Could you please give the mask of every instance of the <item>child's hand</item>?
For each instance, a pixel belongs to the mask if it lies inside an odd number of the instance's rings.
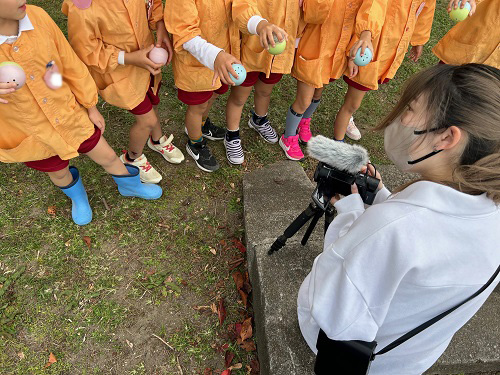
[[[351,79],[355,77],[358,73],[359,72],[359,68],[355,63],[354,65],[354,60],[351,58],[349,58],[348,63],[348,78]]]
[[[419,46],[414,46],[412,47],[408,58],[414,62],[417,63],[422,54],[423,50],[423,46],[421,45]]]
[[[276,35],[279,42],[281,42],[288,39],[288,34],[284,30],[273,24],[272,24],[265,20],[263,20],[258,24],[257,29],[257,34],[259,35],[260,39],[261,46],[267,50],[271,47],[269,46],[275,47],[276,43],[274,40],[274,35]]]
[[[15,90],[16,84],[14,83],[0,83],[0,95],[6,95],[14,92]],[[9,103],[8,102],[7,100],[0,98],[0,103],[5,104]]]
[[[101,133],[104,133],[105,127],[105,121],[103,117],[99,111],[98,110],[96,106],[95,106],[88,109],[88,115],[91,122],[101,130]]]
[[[218,77],[222,82],[228,85],[235,86],[234,82],[230,78],[229,74],[232,74],[236,79],[239,78],[237,74],[232,67],[232,64],[241,64],[241,62],[233,56],[223,51],[220,51],[215,60],[214,65],[214,73],[215,71],[213,82],[214,87]]]
[[[366,30],[360,34],[360,39],[355,43],[351,49],[349,54],[352,59],[354,59],[359,48],[361,48],[361,56],[363,56],[366,48],[369,48],[374,54],[374,50],[372,42],[372,36],[370,31]]]
[[[163,65],[159,64],[155,64],[154,62],[149,59],[148,55],[150,51],[155,47],[152,44],[150,47],[129,53],[125,53],[125,65],[134,65],[142,68],[148,70],[151,74],[156,75],[161,73],[161,69]]]
[[[469,12],[469,16],[471,16],[475,13],[476,7],[476,1],[474,0],[462,0],[460,8],[463,9],[465,5],[466,2],[470,2],[469,3],[471,7],[471,11]],[[448,9],[447,8],[449,14],[453,9],[457,9],[460,0],[450,0],[449,2]]]
[[[173,48],[172,42],[167,31],[163,20],[157,22],[157,32],[156,34],[157,38],[156,47],[166,49],[168,53],[168,59],[166,65],[170,64],[171,60],[172,60],[174,51]]]

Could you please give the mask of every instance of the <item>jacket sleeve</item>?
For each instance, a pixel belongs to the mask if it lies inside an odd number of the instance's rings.
[[[249,34],[248,27],[248,23],[250,19],[254,16],[261,16],[261,12],[260,14],[257,3],[255,0],[233,0],[232,9],[232,18],[235,24],[240,31],[245,34]]]
[[[180,52],[183,48],[183,44],[197,36],[203,36],[200,27],[200,20],[195,0],[166,0],[164,17],[167,29],[173,36],[174,49]]]
[[[304,0],[303,5],[304,22],[312,24],[323,24],[326,20],[333,6],[334,0]]]
[[[341,199],[334,204],[337,214],[329,226],[324,238],[324,248],[325,250],[340,237],[346,233],[354,222],[365,210],[364,204],[359,194],[352,194]]]
[[[380,33],[385,20],[386,13],[388,0],[364,0],[357,14],[356,19],[355,33],[359,39],[361,33],[366,30],[370,31],[372,35],[372,40],[378,37]]]
[[[84,63],[80,60],[72,48],[59,28],[47,14],[47,23],[56,45],[60,57],[62,62],[62,67],[60,67],[64,80],[68,85],[79,103],[86,108],[94,107],[98,101],[98,93],[96,85],[87,68]]]
[[[117,47],[105,43],[102,39],[95,14],[93,8],[82,10],[77,9],[70,1],[66,0],[63,4],[63,11],[68,17],[68,37],[71,45],[82,61],[88,66],[100,73],[109,73],[115,70],[118,66],[118,56],[120,51]]]
[[[157,22],[163,20],[163,5],[161,0],[154,0],[152,8],[152,13],[151,17],[149,21],[149,28],[152,30],[156,30],[157,26]]]
[[[427,0],[425,5],[418,17],[416,23],[414,31],[411,40],[411,46],[418,46],[426,44],[429,41],[433,21],[436,4],[436,0]]]

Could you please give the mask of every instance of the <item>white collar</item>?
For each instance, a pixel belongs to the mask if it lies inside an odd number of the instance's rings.
[[[28,14],[26,14],[24,18],[20,20],[19,21],[19,31],[17,36],[8,36],[0,35],[0,45],[1,45],[10,39],[18,39],[21,35],[21,33],[25,31],[34,30],[34,28],[28,16]]]

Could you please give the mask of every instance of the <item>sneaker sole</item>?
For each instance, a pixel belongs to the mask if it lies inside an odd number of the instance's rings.
[[[225,139],[224,138],[224,136],[219,138],[211,136],[209,136],[207,135],[202,133],[202,137],[209,140],[213,141],[217,141]],[[185,127],[185,133],[189,138],[189,135],[187,130]]]
[[[203,167],[199,164],[194,155],[188,146],[186,144],[186,150],[187,152],[192,158],[195,162],[197,166],[197,167],[203,171],[210,173],[217,171],[220,167],[220,166],[213,170],[210,170]]]
[[[251,118],[248,122],[249,127],[255,131],[260,135],[262,139],[268,143],[272,144],[276,144],[279,140],[279,137],[274,141],[269,140],[262,135],[255,127],[252,123]]]
[[[147,143],[147,144],[150,149],[162,155],[164,159],[168,162],[172,164],[178,164],[182,163],[183,160],[184,162],[184,158],[180,160],[179,161],[168,158],[168,156],[162,153],[156,149],[154,147],[150,142],[149,139]]]
[[[360,140],[362,138],[361,136],[357,137],[354,137],[346,133],[345,135],[350,139],[356,141]]]
[[[281,138],[280,136],[279,143],[279,144],[283,150],[286,156],[289,160],[296,161],[301,161],[305,159],[306,158],[302,158],[300,159],[294,158],[288,155],[287,150],[286,152],[286,147],[283,143]]]

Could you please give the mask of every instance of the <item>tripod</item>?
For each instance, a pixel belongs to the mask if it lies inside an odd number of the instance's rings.
[[[334,207],[328,203],[325,208],[317,203],[313,192],[313,200],[309,205],[286,229],[282,235],[278,237],[272,245],[267,254],[271,255],[285,246],[287,240],[292,237],[310,220],[312,220],[303,237],[301,242],[301,246],[305,246],[311,234],[320,218],[325,214],[325,223],[324,232],[326,233],[327,230],[334,217],[335,211]]]

